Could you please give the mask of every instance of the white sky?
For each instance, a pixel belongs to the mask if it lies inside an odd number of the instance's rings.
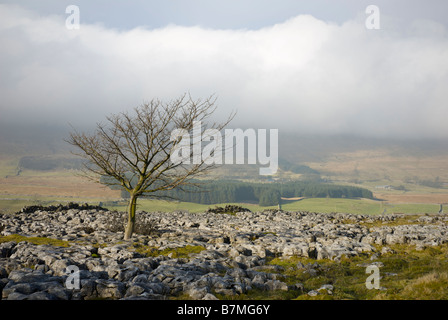
[[[80,11],[80,30],[69,30],[65,27],[66,7],[71,1],[31,1],[0,1],[0,123],[48,123],[56,121],[76,125],[101,121],[106,115],[134,107],[152,98],[170,99],[187,92],[198,98],[217,93],[220,115],[228,115],[232,109],[238,112],[233,124],[243,128],[260,128],[323,133],[353,133],[359,135],[413,137],[448,137],[448,45],[446,17],[448,3],[441,1],[182,1],[77,1]],[[367,4],[375,4],[380,8],[381,30],[368,30],[365,26]]]

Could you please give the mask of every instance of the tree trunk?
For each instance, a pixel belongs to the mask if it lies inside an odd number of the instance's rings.
[[[127,225],[125,229],[124,240],[129,240],[132,236],[134,231],[135,225],[135,220],[137,196],[133,195],[131,195],[128,206],[128,211],[127,209],[128,215],[128,220]]]

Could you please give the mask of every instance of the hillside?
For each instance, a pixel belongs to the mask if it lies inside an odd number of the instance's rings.
[[[224,165],[205,178],[222,180],[223,177],[248,183],[271,183],[282,184],[297,181],[317,181],[334,184],[365,188],[372,192],[374,198],[381,199],[388,208],[401,204],[423,204],[434,205],[435,209],[442,203],[448,203],[448,143],[444,141],[398,141],[342,136],[333,137],[301,136],[283,133],[279,138],[279,169],[276,175],[272,177],[258,176],[258,166],[244,165]],[[80,161],[70,154],[69,146],[62,140],[69,132],[62,128],[4,128],[0,130],[0,199],[6,205],[5,201],[54,201],[81,201],[89,202],[120,201],[121,195],[118,190],[111,190],[77,176]],[[281,195],[285,198],[303,196],[302,195]],[[378,211],[383,210],[383,205],[377,204]],[[284,204],[290,204],[295,202],[288,201]],[[344,206],[334,209],[343,210]],[[172,205],[178,209],[179,204]],[[322,209],[326,206],[322,201]],[[267,205],[273,205],[269,200]]]

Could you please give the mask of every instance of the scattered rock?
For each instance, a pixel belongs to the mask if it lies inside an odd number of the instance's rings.
[[[312,290],[307,293],[308,295],[313,297],[319,295],[320,293],[316,290]]]
[[[234,205],[227,205],[224,207],[225,208],[216,206],[215,208],[211,208],[207,209],[206,213],[229,213],[246,212],[252,212],[248,209],[240,206]]]
[[[238,206],[230,206],[198,214],[181,211],[166,213],[154,213],[138,212],[137,221],[148,221],[147,231],[137,231],[132,241],[123,241],[123,232],[115,225],[111,225],[111,221],[122,221],[122,215],[96,206],[69,204],[49,207],[38,206],[27,207],[15,214],[0,214],[1,236],[11,236],[11,240],[20,235],[20,241],[7,241],[0,244],[0,296],[6,300],[67,300],[114,299],[138,300],[143,299],[165,299],[170,295],[187,294],[193,299],[214,300],[217,295],[234,296],[256,289],[274,291],[305,290],[302,284],[288,286],[279,275],[285,270],[279,265],[266,265],[266,258],[270,256],[290,257],[295,256],[317,259],[329,259],[338,260],[345,256],[349,257],[364,253],[373,253],[370,259],[375,260],[384,254],[393,253],[392,248],[385,246],[378,253],[373,245],[406,244],[413,245],[419,249],[448,242],[448,228],[443,217],[431,216],[417,219],[420,224],[390,226],[390,222],[402,216],[398,215],[379,216],[353,215],[336,213],[328,214],[271,210],[260,212],[253,212]],[[299,262],[295,267],[313,277],[323,273],[325,269],[317,263],[304,264]],[[311,296],[334,293],[333,285],[327,284],[306,293]],[[194,253],[174,254],[188,245],[198,249]],[[46,244],[37,244],[27,240],[27,236],[47,240]],[[366,228],[366,223],[385,222],[379,227]],[[71,287],[66,284],[75,282],[77,276],[79,280],[79,287]],[[382,262],[358,265],[364,267],[373,264],[382,267]]]
[[[320,293],[321,294],[325,294],[332,295],[333,293],[333,289],[334,289],[333,285],[329,284],[324,284],[316,291]]]

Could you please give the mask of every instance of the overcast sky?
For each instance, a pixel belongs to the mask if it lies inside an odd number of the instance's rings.
[[[333,134],[348,133],[371,136],[448,138],[448,1],[348,0],[220,1],[200,0],[152,1],[135,0],[121,1],[0,1],[0,123],[49,124],[55,122],[77,126],[102,120],[106,115],[129,109],[153,98],[172,99],[188,91],[196,98],[217,94],[220,115],[228,115],[233,109],[238,112],[233,124],[242,128],[261,128]],[[80,11],[80,28],[72,31],[66,27],[66,6],[76,4]],[[369,15],[365,11],[369,4],[375,4],[380,9],[380,29],[367,29],[365,23]]]

